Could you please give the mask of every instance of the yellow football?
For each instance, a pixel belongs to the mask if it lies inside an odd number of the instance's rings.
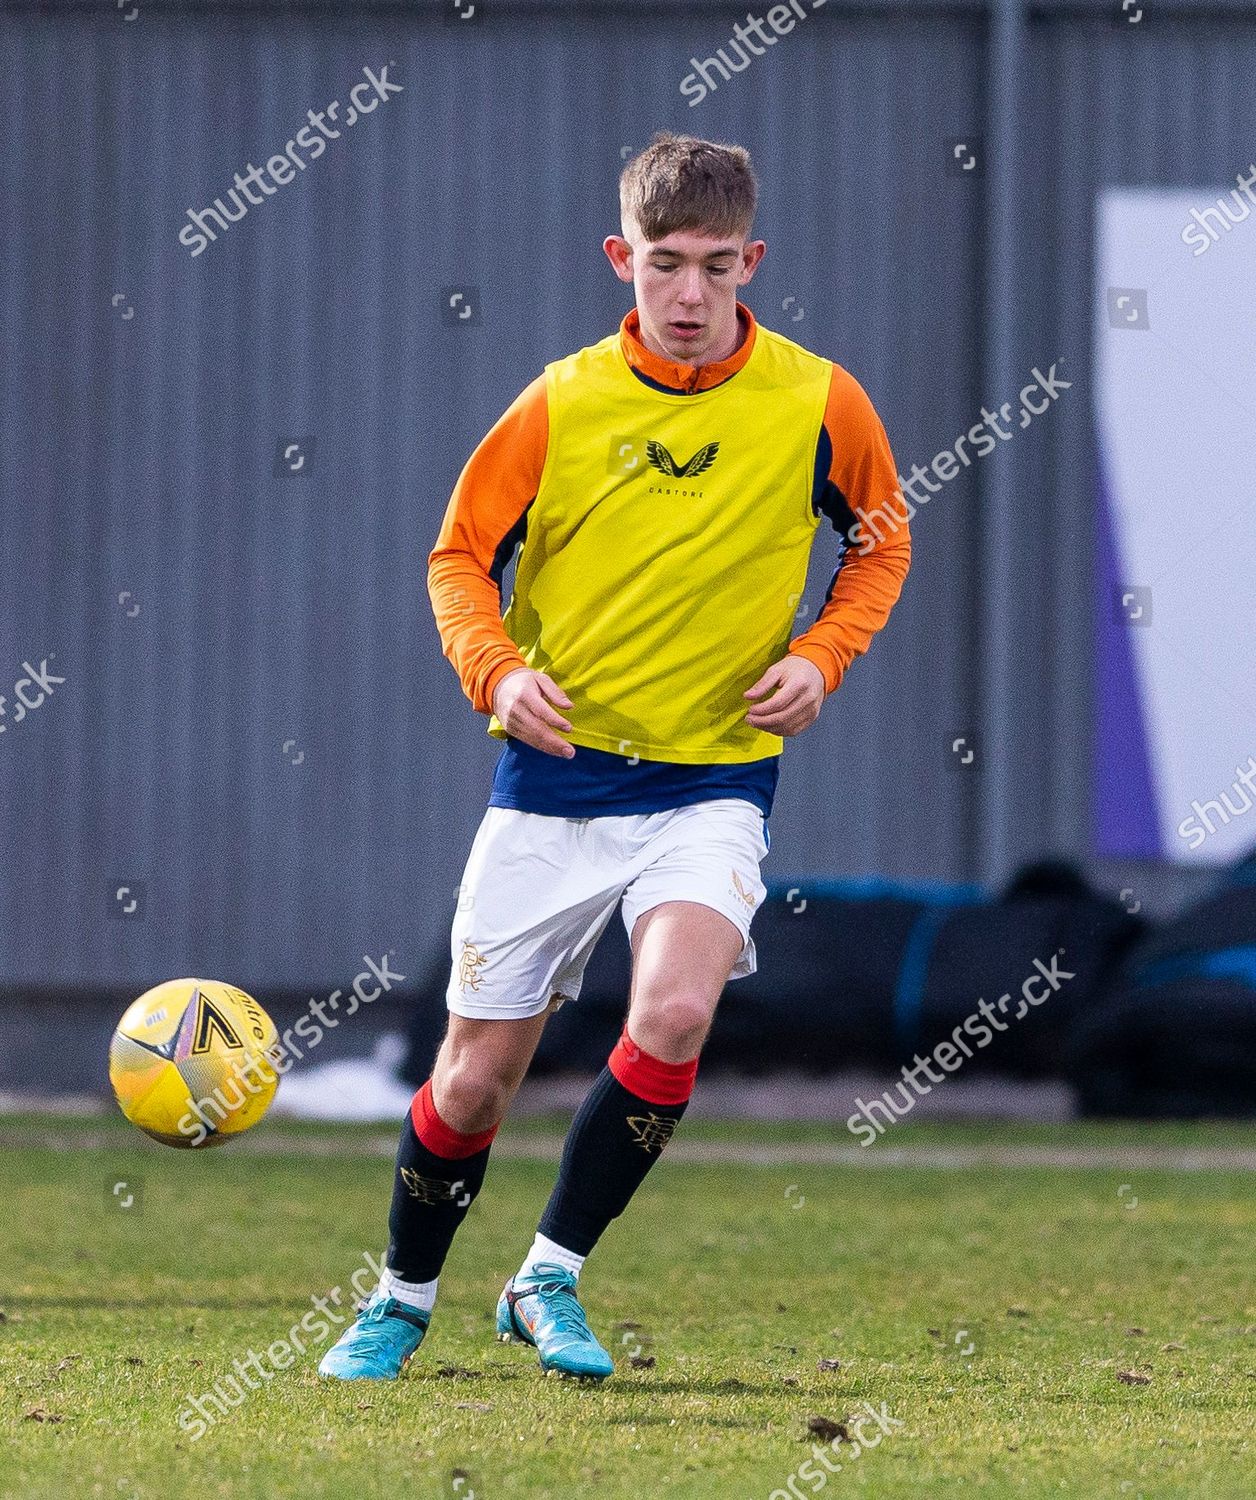
[[[167,981],[147,991],[129,1006],[115,1030],[109,1051],[109,1074],[115,1097],[126,1118],[155,1140],[181,1149],[217,1145],[252,1127],[263,1117],[274,1096],[279,1078],[273,1063],[279,1038],[275,1026],[261,1006],[244,991],[222,982],[186,978]]]

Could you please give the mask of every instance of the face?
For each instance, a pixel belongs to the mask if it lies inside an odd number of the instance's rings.
[[[737,291],[750,280],[766,249],[764,241],[748,241],[738,236],[714,237],[692,230],[679,231],[655,242],[646,240],[636,225],[628,223],[623,236],[609,236],[603,246],[620,280],[634,286],[643,342],[651,351],[673,361],[694,366],[721,361],[734,353],[739,337],[736,314]]]

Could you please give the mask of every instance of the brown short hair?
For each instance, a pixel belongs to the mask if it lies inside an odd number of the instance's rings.
[[[757,183],[748,153],[744,148],[660,131],[646,148],[629,162],[620,177],[620,205],[624,227],[634,222],[649,241],[656,242],[677,231],[704,231],[713,236],[738,235],[747,238],[753,223],[757,199]]]

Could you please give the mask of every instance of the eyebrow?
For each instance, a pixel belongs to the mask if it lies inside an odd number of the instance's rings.
[[[704,254],[701,258],[707,260],[736,257],[739,251],[731,247]],[[685,258],[680,251],[674,249],[662,247],[653,247],[649,253],[658,256],[665,256],[677,259]]]

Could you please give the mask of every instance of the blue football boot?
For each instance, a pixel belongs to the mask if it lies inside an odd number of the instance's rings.
[[[356,1320],[324,1356],[318,1367],[321,1375],[347,1380],[360,1379],[398,1379],[423,1339],[430,1320],[430,1313],[406,1305],[384,1294],[377,1288]]]
[[[554,1264],[540,1264],[526,1277],[514,1277],[506,1286],[497,1305],[496,1334],[502,1342],[522,1342],[537,1348],[542,1369],[568,1376],[600,1381],[614,1372],[613,1360],[591,1332],[575,1294],[576,1278],[568,1271]]]

